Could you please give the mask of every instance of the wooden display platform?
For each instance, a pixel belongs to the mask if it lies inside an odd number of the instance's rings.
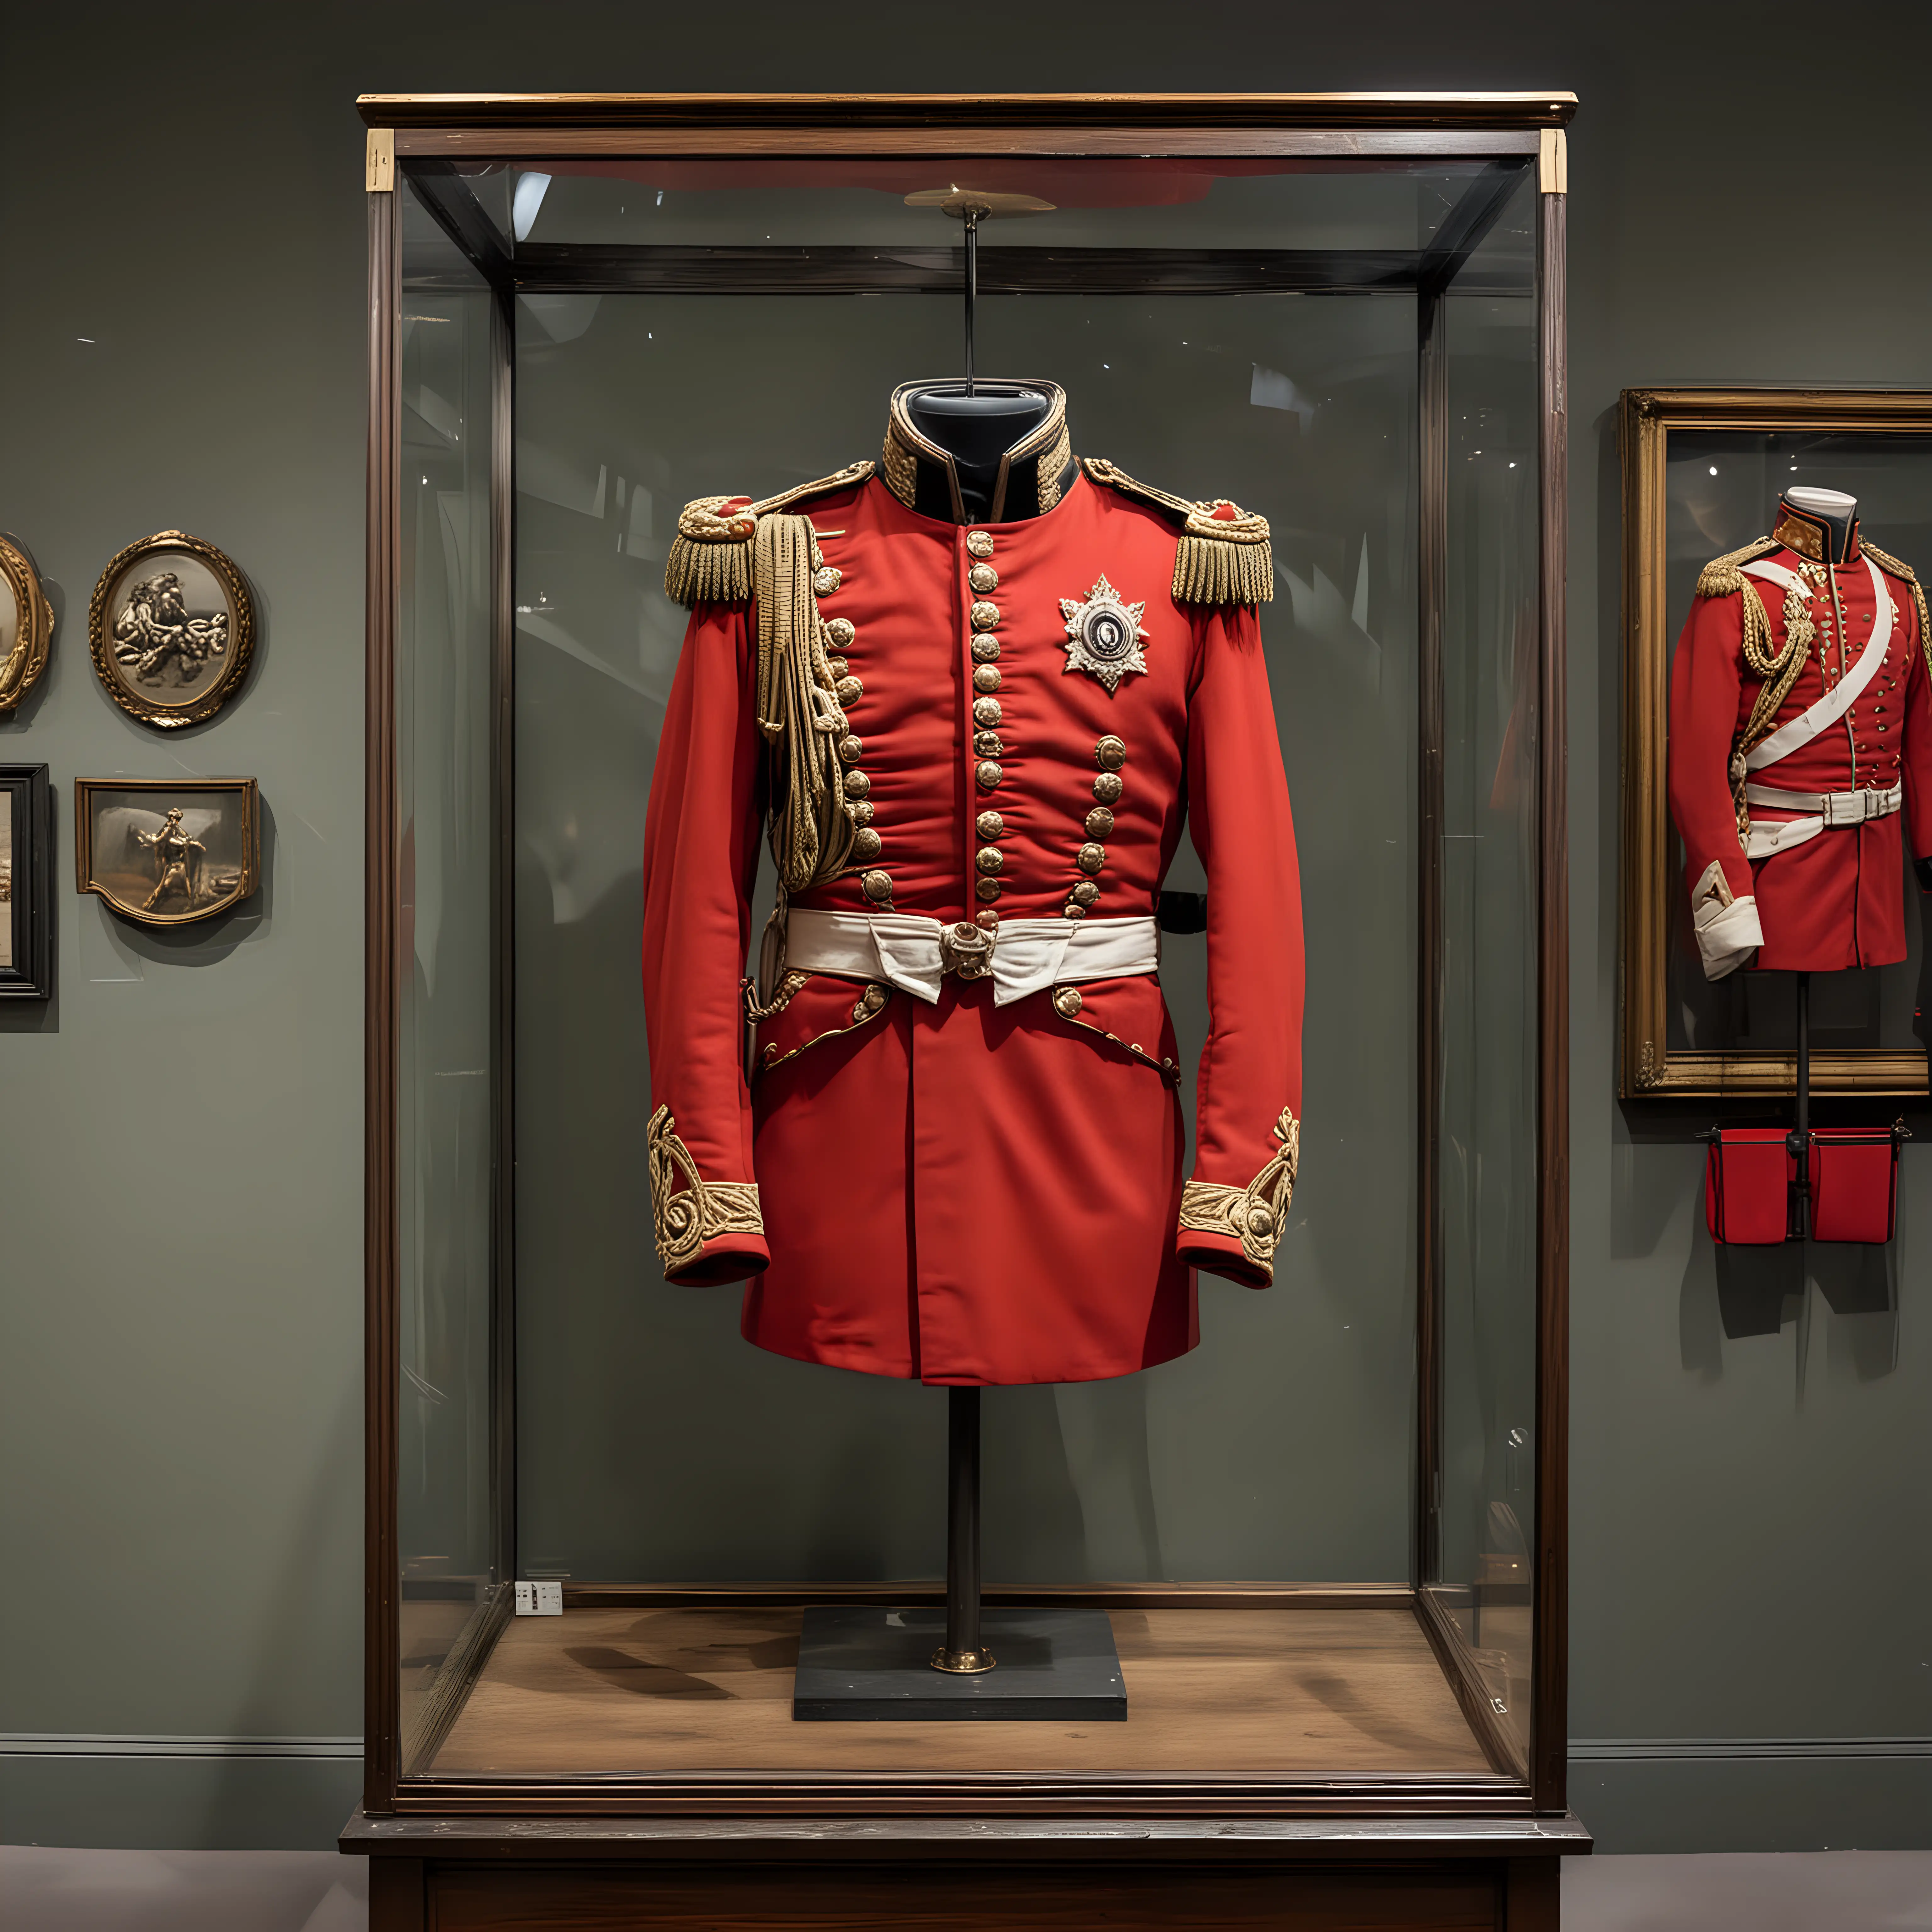
[[[796,1723],[790,1707],[801,1612],[796,1605],[585,1609],[508,1622],[428,1768],[432,1776],[585,1777],[676,1769],[1242,1772],[1488,1775],[1495,1770],[1469,1726],[1415,1615],[1410,1608],[1113,1609],[1109,1613],[1128,1688],[1130,1717],[1124,1724],[901,1723],[848,1725]]]

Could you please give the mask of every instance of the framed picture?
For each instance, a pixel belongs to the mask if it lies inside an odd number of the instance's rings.
[[[52,614],[32,559],[16,539],[0,534],[0,717],[9,714],[32,688],[46,664],[52,629]]]
[[[46,998],[52,992],[51,898],[50,895],[51,829],[48,768],[46,765],[0,764],[0,998]]]
[[[1692,932],[1682,846],[1670,817],[1666,794],[1670,667],[1703,566],[1769,534],[1780,491],[1795,484],[1838,490],[1856,497],[1861,532],[1924,577],[1932,570],[1932,392],[1627,390],[1621,423],[1624,503],[1620,1090],[1624,1096],[1771,1095],[1795,1089],[1796,994],[1792,974],[1745,969],[1712,982],[1705,977]],[[1932,1006],[1908,838],[1902,880],[1910,956],[1892,966],[1811,976],[1811,1082],[1814,1092],[1906,1096],[1928,1091],[1926,1020]]]
[[[212,917],[253,895],[259,883],[257,782],[248,779],[76,779],[74,784],[77,890],[98,894],[122,916],[149,926],[174,926]]]
[[[89,610],[89,646],[98,675],[119,707],[151,726],[166,730],[200,722],[213,716],[239,689],[253,652],[256,624],[251,595],[238,568],[214,546],[179,531],[166,531],[127,547],[112,560],[96,585]]]

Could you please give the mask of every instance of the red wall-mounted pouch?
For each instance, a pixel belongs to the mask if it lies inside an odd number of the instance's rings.
[[[1796,1178],[1796,1160],[1787,1150],[1785,1128],[1724,1128],[1712,1133],[1707,1160],[1706,1222],[1714,1240],[1730,1244],[1768,1244],[1781,1243],[1788,1238],[1790,1186]]]
[[[1810,1135],[1808,1165],[1812,1238],[1822,1241],[1885,1244],[1894,1234],[1900,1148],[1909,1135],[1901,1120],[1886,1130],[1815,1129]]]

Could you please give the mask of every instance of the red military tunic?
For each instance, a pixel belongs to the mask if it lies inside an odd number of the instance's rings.
[[[1855,527],[1843,563],[1828,563],[1822,526],[1784,505],[1775,536],[1707,567],[1673,661],[1668,782],[1672,812],[1685,848],[1694,928],[1706,975],[1715,980],[1746,964],[1766,969],[1828,971],[1888,964],[1905,958],[1900,823],[1909,818],[1914,852],[1932,856],[1932,680],[1928,680],[1924,599],[1909,569],[1860,543]]]
[[[1113,1377],[1179,1355],[1198,1340],[1193,1269],[1265,1286],[1294,1175],[1300,1104],[1302,940],[1294,838],[1253,602],[1268,557],[1265,526],[1226,505],[1186,505],[1070,457],[1058,392],[1048,421],[1014,452],[1030,513],[981,521],[931,514],[945,464],[896,400],[885,460],[764,505],[713,499],[687,510],[673,588],[698,591],[654,772],[646,839],[644,982],[651,1061],[654,1200],[668,1276],[698,1282],[748,1278],[742,1331],[756,1345],[796,1358],[938,1384],[1006,1384]],[[788,770],[814,728],[836,742],[849,854],[830,874],[788,892],[788,953],[833,963],[770,974],[746,1079],[740,990],[761,821],[785,807]],[[1184,1184],[1177,1047],[1154,966],[1153,914],[1184,822],[1207,870],[1211,1033],[1201,1070],[1194,1178]],[[800,613],[802,653],[815,630],[828,651],[818,697],[784,728],[772,629],[808,568],[815,613]],[[743,536],[783,510],[802,546],[794,578]],[[1102,612],[1095,658],[1071,634]]]

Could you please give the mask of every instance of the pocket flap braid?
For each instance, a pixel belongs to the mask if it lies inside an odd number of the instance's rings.
[[[758,650],[756,703],[758,726],[770,747],[773,762],[770,842],[782,885],[793,893],[837,875],[849,860],[857,828],[844,810],[838,746],[848,732],[812,578],[824,560],[808,516],[769,514],[758,517],[752,543]]]
[[[1274,572],[1270,527],[1264,517],[1244,512],[1229,500],[1190,501],[1138,482],[1104,458],[1082,458],[1082,466],[1092,481],[1155,506],[1181,520],[1172,592],[1177,602],[1201,604],[1256,604],[1272,600]]]

